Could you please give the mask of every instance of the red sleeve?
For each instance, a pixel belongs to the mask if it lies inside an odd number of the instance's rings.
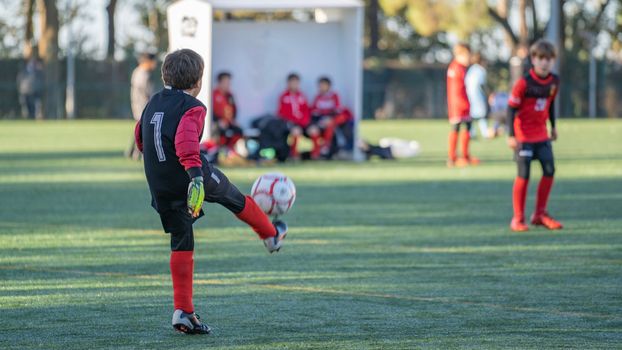
[[[334,106],[337,113],[340,113],[342,109],[341,108],[340,99],[338,94],[336,93],[333,94]]]
[[[304,102],[300,107],[302,115],[301,126],[305,127],[310,123],[311,119],[310,109],[307,101],[305,97],[303,95]]]
[[[278,115],[285,120],[295,122],[295,118],[293,118],[291,108],[288,104],[284,103],[284,99],[286,98],[287,94],[285,93],[280,96],[279,102],[279,106]]]
[[[136,145],[140,152],[143,152],[142,132],[141,124],[142,120],[143,119],[140,119],[136,124],[134,132],[135,140]]]
[[[341,107],[340,103],[340,99],[338,94],[334,92],[333,97],[335,109],[336,107],[337,109]]]
[[[213,93],[213,112],[214,116],[218,119],[222,119],[224,117],[225,113],[225,109],[227,106],[227,102],[224,94],[222,94],[219,90],[215,89]]]
[[[314,114],[320,114],[320,111],[317,105],[320,97],[322,95],[318,94],[314,99],[311,109],[311,113]]]
[[[509,107],[516,108],[520,106],[523,101],[524,96],[526,88],[526,79],[522,78],[516,82],[509,97],[508,103]]]
[[[175,137],[175,150],[180,162],[186,171],[188,171],[193,168],[199,168],[193,170],[194,174],[191,174],[191,177],[202,175],[201,168],[201,164],[200,149],[199,145],[200,141],[200,136],[203,130],[206,111],[205,107],[198,106],[188,110],[182,117],[177,129]]]

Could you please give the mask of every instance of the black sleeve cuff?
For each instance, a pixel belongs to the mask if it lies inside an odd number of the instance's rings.
[[[191,179],[197,177],[197,176],[201,176],[202,178],[203,174],[202,169],[199,167],[191,167],[193,168],[189,168],[187,171],[188,174]]]
[[[514,123],[515,116],[517,109],[513,107],[509,107],[506,122],[507,124],[508,136],[513,137],[515,136]]]

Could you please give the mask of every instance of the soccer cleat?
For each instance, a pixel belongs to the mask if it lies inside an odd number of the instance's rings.
[[[446,163],[446,165],[448,168],[452,168],[456,166],[456,160],[450,159],[448,159]]]
[[[186,313],[179,309],[174,311],[172,320],[172,324],[175,329],[179,332],[187,334],[208,334],[211,332],[211,328],[207,325],[201,322],[200,318],[197,314],[193,313]]]
[[[465,158],[458,158],[455,163],[455,166],[458,167],[465,167],[469,165],[470,163],[469,159]]]
[[[525,223],[523,219],[521,219],[513,218],[510,225],[511,230],[515,232],[522,232],[527,231],[530,229],[529,228]]]
[[[277,252],[281,249],[283,239],[285,238],[287,234],[288,228],[286,223],[280,220],[274,220],[273,224],[277,232],[275,236],[264,239],[264,245],[269,253]]]
[[[469,156],[471,157],[467,158],[469,164],[473,166],[476,166],[480,164],[480,162],[479,158],[473,156]]]
[[[531,218],[531,224],[539,226],[543,226],[548,229],[551,230],[555,230],[562,229],[563,225],[558,221],[553,218],[547,213],[545,211],[545,213],[538,215],[534,214]]]

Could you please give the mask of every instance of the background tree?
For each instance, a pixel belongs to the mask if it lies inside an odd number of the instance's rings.
[[[381,7],[387,15],[395,15],[400,11],[405,9],[405,15],[407,20],[417,33],[425,37],[429,37],[438,32],[447,32],[455,34],[462,40],[467,39],[474,32],[480,29],[489,27],[491,23],[486,13],[487,9],[485,2],[473,0],[454,1],[448,0],[439,0],[435,1],[425,0],[380,0]]]
[[[110,0],[106,8],[107,17],[108,21],[107,32],[108,33],[107,37],[108,39],[107,44],[106,57],[108,61],[113,61],[114,59],[116,45],[115,24],[115,15],[117,3],[117,0]]]
[[[38,46],[39,52],[39,57],[43,60],[44,64],[45,80],[44,115],[49,118],[58,118],[62,117],[60,88],[58,88],[61,84],[60,78],[58,53],[59,51],[58,41],[59,21],[58,11],[55,0],[38,0],[38,7],[40,11],[41,26],[41,34]]]
[[[29,57],[33,54],[34,40],[34,34],[33,19],[35,3],[35,0],[24,0],[23,2],[25,19],[24,40],[23,57]]]

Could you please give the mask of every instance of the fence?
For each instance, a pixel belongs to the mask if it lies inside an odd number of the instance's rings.
[[[446,96],[446,65],[418,65],[413,67],[393,68],[365,69],[363,89],[363,119],[401,118],[445,118],[447,113]],[[131,118],[129,95],[131,73],[136,64],[133,60],[113,63],[102,61],[80,59],[76,60],[76,117],[81,118]],[[574,62],[561,73],[560,110],[562,117],[585,117],[588,113],[588,64]],[[622,116],[622,65],[602,61],[598,63],[597,116],[618,117]],[[18,118],[20,114],[16,83],[16,75],[23,63],[21,60],[2,60],[0,64],[0,92],[3,97],[0,101],[0,118]],[[506,63],[496,63],[489,66],[489,84],[496,89],[507,89],[508,72]],[[61,92],[61,100],[64,101],[66,82],[62,81],[57,87]],[[154,73],[153,80],[156,86],[161,86],[158,68]],[[65,77],[65,64],[62,60],[60,77]],[[237,96],[237,100],[242,100],[244,96]]]

